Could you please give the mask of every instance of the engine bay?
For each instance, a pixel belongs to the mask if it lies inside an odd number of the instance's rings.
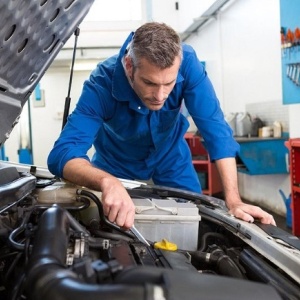
[[[249,237],[229,224],[204,212],[208,210],[213,213],[219,210],[225,215],[229,215],[221,205],[223,200],[160,187],[142,185],[126,188],[132,199],[152,201],[176,201],[181,207],[193,205],[197,208],[200,217],[195,231],[197,244],[195,249],[185,249],[183,244],[175,249],[171,247],[173,241],[148,240],[150,247],[139,241],[130,231],[126,231],[109,222],[104,215],[101,203],[101,193],[92,191],[63,182],[55,178],[44,178],[33,174],[35,170],[21,171],[14,166],[1,166],[0,198],[0,295],[2,299],[97,299],[104,296],[115,299],[204,299],[299,299],[300,292],[298,279],[292,278],[253,247],[245,242]],[[179,235],[192,234],[186,227],[182,233],[178,227]],[[289,247],[290,252],[299,256],[299,250]],[[163,223],[156,217],[158,224]]]

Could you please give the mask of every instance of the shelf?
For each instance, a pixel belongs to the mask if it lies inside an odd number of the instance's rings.
[[[290,139],[290,142],[289,140],[291,147],[300,147],[300,138],[298,139]]]
[[[293,187],[292,188],[294,192],[300,193],[300,187],[298,186],[293,185]]]
[[[193,159],[192,161],[194,165],[206,165],[210,163],[210,161],[208,160],[195,160]]]
[[[290,153],[290,173],[291,191],[291,195],[292,199],[291,203],[292,217],[292,231],[295,236],[300,236],[300,179],[300,138],[296,138],[294,139],[289,139],[285,144],[288,149],[289,149]]]
[[[185,139],[187,142],[191,151],[193,165],[199,176],[199,179],[201,183],[202,189],[203,194],[211,195],[222,192],[221,180],[215,164],[210,161],[208,153],[204,147],[200,137],[196,136],[192,133],[188,133],[185,135]]]

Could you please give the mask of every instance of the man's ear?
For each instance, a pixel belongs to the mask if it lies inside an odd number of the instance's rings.
[[[133,72],[133,65],[131,57],[128,55],[126,55],[124,59],[126,60],[124,60],[125,64],[125,67],[127,74],[129,77],[130,78],[132,78]]]

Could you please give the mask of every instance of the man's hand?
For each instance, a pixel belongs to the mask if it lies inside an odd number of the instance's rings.
[[[225,201],[230,213],[235,216],[235,217],[251,223],[254,222],[254,219],[258,219],[264,224],[269,224],[276,225],[273,216],[268,213],[260,208],[260,207],[243,203],[240,197],[238,189],[237,170],[235,158],[226,158],[215,161],[221,178],[224,193],[225,197]]]
[[[117,178],[112,177],[108,178],[102,179],[101,190],[102,188],[102,201],[104,212],[104,214],[108,217],[109,221],[115,223],[119,226],[127,229],[131,228],[134,222],[135,208],[134,204],[133,204],[132,200],[120,181]]]
[[[259,219],[261,223],[266,224],[271,224],[275,226],[276,226],[275,220],[274,220],[273,216],[260,208],[260,207],[243,203],[244,202],[239,202],[241,203],[231,205],[229,209],[229,213],[233,215],[237,218],[241,219],[247,222],[253,223],[255,219]]]
[[[134,222],[135,207],[130,197],[122,183],[115,177],[110,174],[91,165],[86,159],[76,158],[67,162],[63,170],[64,178],[76,184],[95,190],[102,192],[102,202],[104,213],[108,218],[109,221],[115,223],[119,226],[125,229],[131,228]]]

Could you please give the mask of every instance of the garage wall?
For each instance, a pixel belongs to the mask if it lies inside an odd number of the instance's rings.
[[[193,45],[201,58],[206,61],[207,70],[222,102],[223,108],[225,112],[236,111],[244,111],[246,103],[276,101],[281,102],[281,74],[279,22],[279,1],[275,0],[245,0],[243,1],[232,1],[225,11],[218,15],[216,20],[212,20],[209,24],[204,26],[197,35],[192,36],[187,42]]]
[[[193,45],[197,50],[198,54],[206,63],[208,73],[214,85],[225,113],[245,111],[250,108],[253,115],[260,115],[262,107],[268,107],[273,114],[269,114],[268,123],[278,120],[283,123],[285,131],[292,131],[296,135],[300,135],[298,127],[289,118],[290,111],[299,109],[299,104],[291,108],[282,105],[281,60],[279,0],[245,0],[241,1],[232,1],[225,10],[195,35],[189,38],[187,42]],[[286,211],[285,205],[278,191],[280,188],[288,195],[290,191],[289,176],[284,174],[274,175],[262,175],[256,176],[239,173],[239,189],[242,197],[250,201],[274,210],[278,213],[284,215]]]
[[[34,95],[30,98],[31,112],[31,118],[33,149],[33,154],[34,164],[38,166],[46,167],[48,154],[51,149],[61,130],[62,126],[62,119],[66,97],[68,92],[68,87],[70,74],[70,70],[67,68],[58,68],[50,68],[40,82],[40,86],[41,90],[44,95],[44,99],[45,105],[36,107],[34,104]],[[6,156],[8,156],[9,160],[17,162],[19,161],[18,152],[20,137],[19,124],[13,131],[10,138],[5,142],[5,148]],[[89,76],[90,71],[75,71],[73,78],[73,84],[71,90],[71,104],[70,111],[72,111],[75,106],[81,91],[84,80]],[[28,122],[26,105],[22,114],[20,123],[24,123]],[[21,122],[23,118],[26,122]]]

